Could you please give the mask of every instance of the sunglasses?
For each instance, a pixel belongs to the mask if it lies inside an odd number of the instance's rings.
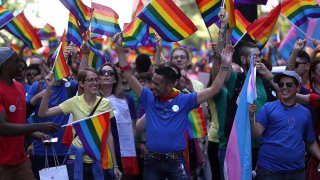
[[[285,82],[279,82],[278,85],[278,87],[283,88],[285,84],[287,86],[285,87],[291,88],[293,86],[293,82],[289,82],[283,83]]]
[[[113,76],[114,74],[113,70],[100,70],[99,73],[99,75],[104,76]]]
[[[295,64],[295,68],[296,68],[301,64],[307,64],[309,62],[296,62]]]

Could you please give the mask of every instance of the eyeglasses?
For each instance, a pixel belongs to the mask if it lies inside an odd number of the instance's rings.
[[[296,68],[301,64],[307,64],[309,62],[296,62],[295,64],[295,68]]]
[[[262,54],[252,54],[253,58],[256,59],[262,57]]]
[[[85,79],[85,81],[88,81],[90,83],[95,82],[93,81],[98,82],[99,82],[99,78],[92,78],[88,79]]]
[[[185,55],[179,55],[175,56],[171,56],[173,57],[171,58],[176,60],[180,58],[181,59],[187,59],[187,56]]]
[[[278,85],[279,88],[283,88],[285,84],[287,86],[285,87],[291,88],[293,86],[293,82],[289,82],[283,83],[285,82],[279,82]]]
[[[113,76],[114,74],[113,70],[100,70],[99,73],[99,75],[104,76]]]

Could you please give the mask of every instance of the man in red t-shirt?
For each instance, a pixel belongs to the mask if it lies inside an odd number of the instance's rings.
[[[21,74],[21,60],[15,51],[7,47],[0,47],[0,180],[9,179],[15,179],[34,180],[33,174],[31,168],[31,164],[26,155],[24,149],[24,144],[25,136],[41,140],[51,138],[41,132],[55,132],[59,130],[60,126],[51,122],[44,123],[26,124],[26,109],[25,94],[23,86],[12,78],[17,77]]]

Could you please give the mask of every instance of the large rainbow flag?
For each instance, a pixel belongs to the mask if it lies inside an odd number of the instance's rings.
[[[153,0],[139,13],[138,17],[153,28],[163,39],[169,42],[175,42],[184,39],[194,33],[197,29],[190,19],[178,8],[172,0]]]
[[[320,16],[320,8],[316,0],[287,0],[281,3],[282,8],[281,9],[281,13],[285,16],[293,23],[298,26],[299,26],[307,22],[308,20],[308,18],[319,18]]]
[[[275,25],[280,14],[281,8],[281,4],[280,4],[270,11],[268,15],[255,21],[249,25],[247,27],[247,32],[256,42],[260,48],[261,50],[267,42],[269,38],[273,31],[274,25]]]
[[[235,45],[242,37],[247,31],[246,29],[250,22],[246,20],[244,16],[242,15],[240,11],[236,9],[235,12],[236,25],[232,32],[231,39],[232,44]]]
[[[22,12],[4,26],[4,28],[16,37],[22,41],[27,46],[35,50],[36,50],[42,47],[41,41],[33,27],[30,23],[26,18],[23,12]]]
[[[110,112],[106,112],[98,115],[89,117],[72,124],[79,138],[82,143],[83,147],[88,155],[92,158],[100,162],[102,168],[105,169],[111,169],[113,166],[111,154],[107,145],[107,139],[109,130],[110,120]]]
[[[69,76],[70,76],[70,73],[69,68],[66,62],[63,52],[63,48],[64,46],[62,41],[59,46],[56,50],[53,56],[57,57],[55,59],[53,70],[55,80],[60,80]]]
[[[221,4],[221,0],[196,0],[196,3],[198,7],[202,17],[205,23],[206,27],[210,27],[213,23],[217,23],[219,20],[218,14],[220,10]]]
[[[71,13],[69,13],[68,26],[66,37],[66,41],[69,43],[71,43],[76,44],[79,48],[81,45],[83,40],[82,37],[80,29],[80,26],[75,16]]]
[[[0,6],[0,27],[2,27],[3,26],[13,18],[14,18],[14,17],[13,13],[9,11],[5,8],[2,6]]]
[[[188,129],[188,133],[191,139],[198,138],[203,138],[208,135],[206,124],[206,119],[205,119],[203,114],[202,109],[203,108],[199,107],[198,108],[191,111],[188,115],[188,119],[189,121],[187,131]]]
[[[88,7],[80,0],[60,0],[61,3],[74,15],[79,22],[80,24],[82,34],[83,33],[88,29],[93,10],[92,8]]]
[[[109,7],[101,5],[96,3],[92,3],[92,8],[94,9],[91,21],[91,31],[98,34],[105,35],[111,37],[115,34],[121,31],[118,21],[119,17],[117,13],[112,9]]]

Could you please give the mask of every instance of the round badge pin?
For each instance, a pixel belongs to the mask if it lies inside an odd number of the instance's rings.
[[[273,91],[270,93],[275,97],[276,97],[276,93],[277,92]]]
[[[9,108],[10,113],[11,112],[15,112],[16,110],[16,106],[15,105],[11,105]]]
[[[71,83],[69,82],[67,82],[63,85],[65,85],[65,87],[70,87]]]
[[[174,105],[173,107],[172,105],[172,110],[175,112],[179,111],[179,106],[178,105]]]

